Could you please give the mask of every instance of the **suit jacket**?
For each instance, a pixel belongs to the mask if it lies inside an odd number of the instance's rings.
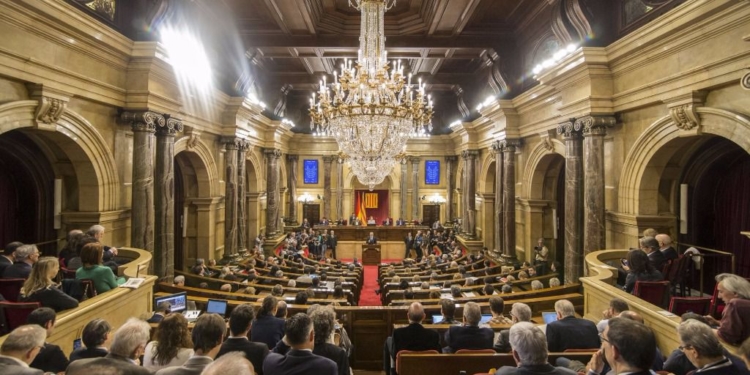
[[[415,323],[411,323],[406,327],[398,328],[393,331],[393,352],[391,353],[395,359],[399,351],[404,350],[416,351],[431,350],[441,351],[439,335],[436,331],[424,328],[423,324]]]
[[[16,262],[11,265],[6,267],[3,273],[2,278],[6,279],[19,278],[27,279],[31,271],[32,266],[27,263],[23,262]]]
[[[377,244],[377,238],[375,237],[368,237],[366,241],[367,244]]]
[[[72,362],[81,359],[94,358],[98,358],[105,357],[109,352],[105,349],[96,347],[92,348],[82,347],[71,352],[70,357],[70,362]]]
[[[164,319],[164,315],[163,315],[159,313],[155,313],[146,321],[149,323],[159,323]]]
[[[76,299],[66,294],[62,291],[54,286],[43,289],[41,289],[26,297],[20,297],[20,301],[25,302],[39,302],[41,306],[51,308],[57,312],[64,310],[72,309],[78,307],[79,303]]]
[[[32,367],[47,372],[57,373],[60,372],[65,371],[69,364],[68,359],[59,346],[49,343],[45,343],[43,347],[30,365]]]
[[[42,375],[44,371],[37,369],[33,368],[23,365],[21,361],[11,357],[5,356],[0,355],[0,374],[17,375]]]
[[[65,375],[90,375],[100,373],[104,373],[104,369],[110,370],[114,369],[118,372],[106,372],[107,374],[118,375],[154,375],[148,370],[135,364],[128,359],[119,355],[110,352],[106,357],[99,358],[83,359],[72,362],[68,367]]]
[[[493,347],[494,350],[499,353],[510,353],[512,349],[509,342],[509,329],[504,329],[500,331],[496,341]]]
[[[678,254],[676,250],[672,247],[671,246],[667,248],[659,251],[664,255],[666,261],[670,260],[673,260],[678,258]]]
[[[251,335],[251,341],[263,343],[270,349],[276,346],[279,340],[281,340],[284,335],[284,328],[285,320],[271,316],[264,316],[258,318],[252,322]]]
[[[443,350],[444,353],[454,353],[458,350],[463,349],[493,349],[494,331],[489,328],[481,328],[477,326],[452,326],[445,334],[445,341],[448,345]]]
[[[245,353],[246,358],[252,363],[256,373],[259,375],[263,375],[262,367],[264,359],[269,353],[268,347],[264,344],[251,341],[245,337],[230,337],[223,343],[219,352],[216,357],[217,359],[223,355],[231,352],[238,351]]]
[[[600,340],[598,335],[598,331],[595,324],[589,320],[577,318],[570,316],[557,321],[555,321],[547,325],[546,332],[549,352],[562,352],[568,349],[598,349],[600,346]]]
[[[313,354],[327,358],[335,362],[337,366],[338,370],[338,375],[350,375],[348,356],[347,352],[343,349],[333,344],[327,343],[316,343],[313,350]]]
[[[338,371],[336,363],[329,359],[313,354],[311,351],[291,349],[286,355],[271,353],[267,356],[263,364],[263,373],[266,375],[305,375],[309,374],[324,375],[337,375]]]
[[[174,366],[161,369],[156,372],[155,375],[200,375],[204,368],[213,362],[212,358],[205,356],[192,356],[181,366]]]
[[[663,268],[666,263],[666,258],[664,254],[660,251],[654,251],[647,255],[649,256],[648,257],[650,262],[654,267],[657,270],[661,272]]]
[[[338,237],[334,236],[329,236],[327,242],[327,246],[330,248],[335,249],[337,246],[338,241]]]
[[[562,375],[575,375],[578,373],[565,367],[556,367],[549,364],[545,364],[543,365],[523,365],[519,367],[504,366],[498,369],[495,373],[495,375],[535,375],[539,374]]]

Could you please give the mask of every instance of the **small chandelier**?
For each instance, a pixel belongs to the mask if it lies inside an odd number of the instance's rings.
[[[430,95],[425,95],[425,85],[420,78],[416,85],[412,85],[411,72],[405,77],[400,60],[390,69],[385,48],[384,13],[396,4],[396,0],[350,0],[348,4],[361,11],[360,49],[356,63],[346,58],[338,71],[334,71],[334,81],[329,85],[325,77],[320,82],[319,92],[312,94],[309,111],[313,124],[314,135],[330,136],[336,139],[341,153],[345,155],[353,171],[361,183],[372,188],[384,180],[399,159],[409,138],[428,137],[432,127],[433,104]]]

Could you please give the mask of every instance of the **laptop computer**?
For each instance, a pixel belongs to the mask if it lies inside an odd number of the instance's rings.
[[[545,324],[549,324],[552,322],[557,321],[557,313],[555,312],[542,312],[542,316],[545,323]]]
[[[195,302],[196,301],[187,301],[187,309],[183,314],[189,322],[194,322],[199,316],[201,312],[201,311],[197,309]]]
[[[212,313],[220,315],[221,317],[225,317],[227,309],[228,304],[226,300],[209,299],[207,304],[206,313]]]

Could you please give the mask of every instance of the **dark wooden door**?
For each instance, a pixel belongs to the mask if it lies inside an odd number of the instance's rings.
[[[316,224],[320,222],[320,204],[304,204],[303,207],[303,219],[307,219],[311,226]]]
[[[422,209],[423,213],[423,219],[422,223],[425,225],[432,226],[434,222],[440,220],[440,205],[423,205]]]

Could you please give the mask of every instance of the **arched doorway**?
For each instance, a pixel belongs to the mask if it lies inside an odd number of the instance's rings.
[[[500,240],[503,229],[499,227],[498,223],[502,222],[500,218],[501,213],[496,208],[498,200],[502,201],[502,197],[497,194],[496,190],[497,182],[496,169],[497,161],[487,158],[482,165],[483,172],[480,189],[482,198],[482,203],[478,208],[478,216],[482,221],[482,226],[481,237],[484,241],[484,245],[489,249],[501,249],[502,244]]]
[[[564,147],[560,142],[550,140],[551,148],[541,146],[532,151],[527,170],[529,178],[528,183],[528,198],[526,221],[528,236],[526,240],[528,248],[527,252],[529,261],[533,260],[533,247],[537,245],[537,240],[542,237],[550,253],[549,257],[550,261],[558,261],[564,268],[565,228],[564,214],[565,210],[565,159],[563,155]],[[558,270],[563,275],[563,271]]]

